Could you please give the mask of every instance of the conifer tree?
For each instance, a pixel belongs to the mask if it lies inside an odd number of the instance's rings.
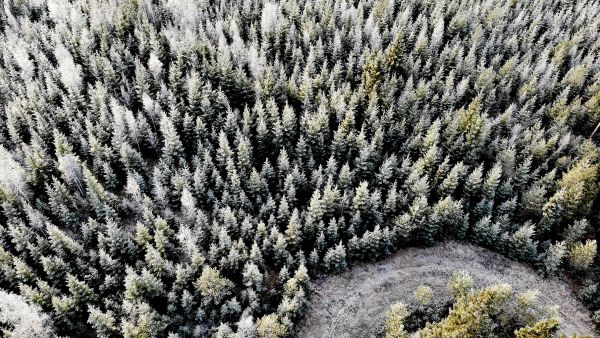
[[[281,322],[279,317],[275,314],[271,314],[261,317],[257,322],[257,328],[258,336],[262,338],[280,338],[284,337],[288,334],[288,330],[286,326]]]
[[[323,263],[325,266],[325,270],[333,272],[338,273],[345,270],[347,268],[346,257],[346,249],[340,241],[334,248],[330,248],[325,255],[323,259]]]
[[[584,243],[577,243],[570,249],[569,256],[570,263],[575,269],[580,270],[585,270],[591,265],[594,260],[597,253],[597,249],[596,240],[589,240]]]

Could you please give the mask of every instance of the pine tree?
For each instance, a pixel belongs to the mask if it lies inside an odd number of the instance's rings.
[[[571,265],[576,269],[582,271],[587,269],[593,262],[597,253],[597,247],[596,240],[588,240],[584,243],[578,243],[573,246],[570,250],[569,255],[569,261]]]
[[[567,251],[566,247],[565,242],[556,242],[558,243],[551,244],[547,251],[546,257],[544,263],[546,274],[551,275],[555,274],[561,264],[563,259],[565,256]]]
[[[162,281],[155,276],[148,270],[144,269],[139,274],[130,267],[127,267],[124,285],[125,283],[125,298],[133,302],[154,299],[160,296],[164,293],[164,285]]]
[[[300,219],[298,209],[294,209],[291,216],[286,229],[285,234],[287,238],[287,242],[291,247],[295,247],[301,242],[302,238],[302,233]]]
[[[528,223],[524,223],[515,233],[513,233],[509,240],[509,251],[510,255],[522,260],[526,260],[532,261],[537,259],[537,243],[533,239],[535,232],[533,225]]]
[[[271,314],[261,317],[257,322],[257,330],[259,337],[264,338],[280,338],[285,337],[288,333],[288,329],[281,321],[279,317],[275,314]]]
[[[130,338],[155,337],[157,332],[161,332],[168,324],[165,318],[159,315],[156,310],[146,303],[128,303],[126,308],[128,309],[126,318],[123,322],[121,328],[121,334],[125,337]]]
[[[170,165],[175,164],[178,159],[182,157],[183,153],[183,146],[180,139],[179,135],[170,117],[163,113],[160,120],[160,127],[164,140],[163,139],[162,155],[163,159]]]
[[[402,303],[395,303],[391,308],[386,314],[386,338],[407,338],[410,334],[406,331],[404,323],[409,314],[407,307]]]
[[[346,250],[343,244],[340,242],[334,248],[330,248],[325,255],[323,259],[323,263],[326,270],[336,273],[346,270],[347,266],[346,257]]]
[[[232,283],[231,281],[221,275],[221,274],[217,269],[207,266],[202,271],[202,273],[195,283],[195,286],[202,298],[202,303],[208,310],[212,306],[218,306],[231,291]]]
[[[381,52],[377,52],[370,55],[369,59],[366,63],[363,71],[364,75],[364,86],[367,93],[371,92],[375,86],[376,86],[382,75],[383,69],[383,56]]]
[[[244,284],[247,287],[252,287],[257,291],[261,291],[263,278],[263,274],[259,270],[258,266],[253,263],[246,263],[243,274]]]
[[[595,182],[598,176],[599,170],[598,164],[592,164],[589,158],[584,158],[576,163],[569,171],[564,174],[559,184],[560,189],[551,197],[544,207],[544,216],[554,220],[558,220],[562,217],[569,219],[576,215],[582,210],[587,210],[597,194],[597,185]]]
[[[0,144],[0,173],[2,173],[0,176],[0,196],[5,195],[9,195],[5,197],[9,197],[10,195],[19,196],[27,199],[28,194],[28,190],[25,179],[25,171],[20,164],[16,162],[8,151]]]
[[[87,304],[92,303],[97,299],[97,296],[92,288],[88,286],[86,282],[78,280],[75,276],[69,274],[67,277],[67,286],[72,298],[74,304],[73,304],[77,311],[82,311],[83,307]]]

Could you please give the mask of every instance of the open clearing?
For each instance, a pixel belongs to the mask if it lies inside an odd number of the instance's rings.
[[[528,266],[511,260],[486,249],[458,242],[449,241],[431,248],[411,248],[403,250],[379,262],[359,265],[342,274],[315,281],[313,293],[306,317],[300,325],[297,337],[372,337],[380,335],[384,326],[384,315],[391,305],[400,301],[411,304],[413,291],[420,285],[425,284],[431,287],[437,297],[450,298],[446,285],[453,272],[459,270],[466,270],[472,275],[476,287],[482,287],[496,283],[510,283],[516,293],[532,289],[540,290],[539,303],[545,305],[560,304],[560,314],[563,320],[560,332],[570,334],[574,333],[589,334],[594,333],[593,325],[589,312],[565,283],[557,279],[544,279]]]

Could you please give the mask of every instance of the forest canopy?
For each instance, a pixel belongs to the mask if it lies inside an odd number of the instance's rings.
[[[27,329],[38,337],[284,337],[292,334],[307,305],[310,278],[343,271],[357,262],[376,260],[404,247],[431,245],[447,239],[470,241],[531,265],[547,276],[568,276],[577,286],[578,294],[600,324],[599,217],[600,135],[592,133],[600,121],[600,2],[593,0],[570,1],[464,0],[408,0],[286,0],[270,2],[263,0],[4,0],[0,15],[0,298],[22,313],[39,314],[28,328],[0,311],[0,328],[9,336]]]

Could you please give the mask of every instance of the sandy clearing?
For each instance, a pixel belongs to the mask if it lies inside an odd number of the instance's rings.
[[[560,304],[560,314],[563,318],[562,333],[570,334],[574,333],[591,334],[595,330],[589,312],[565,283],[557,279],[544,279],[528,266],[511,260],[489,250],[460,242],[448,241],[431,248],[411,248],[403,250],[379,262],[359,265],[344,273],[314,281],[313,291],[306,317],[300,324],[297,337],[323,338],[330,337],[374,337],[383,331],[384,315],[391,305],[399,301],[411,303],[413,291],[420,285],[425,284],[433,288],[435,296],[450,297],[446,285],[453,272],[459,270],[469,271],[478,287],[504,282],[511,284],[516,293],[537,288],[540,292],[539,301],[546,305]]]

